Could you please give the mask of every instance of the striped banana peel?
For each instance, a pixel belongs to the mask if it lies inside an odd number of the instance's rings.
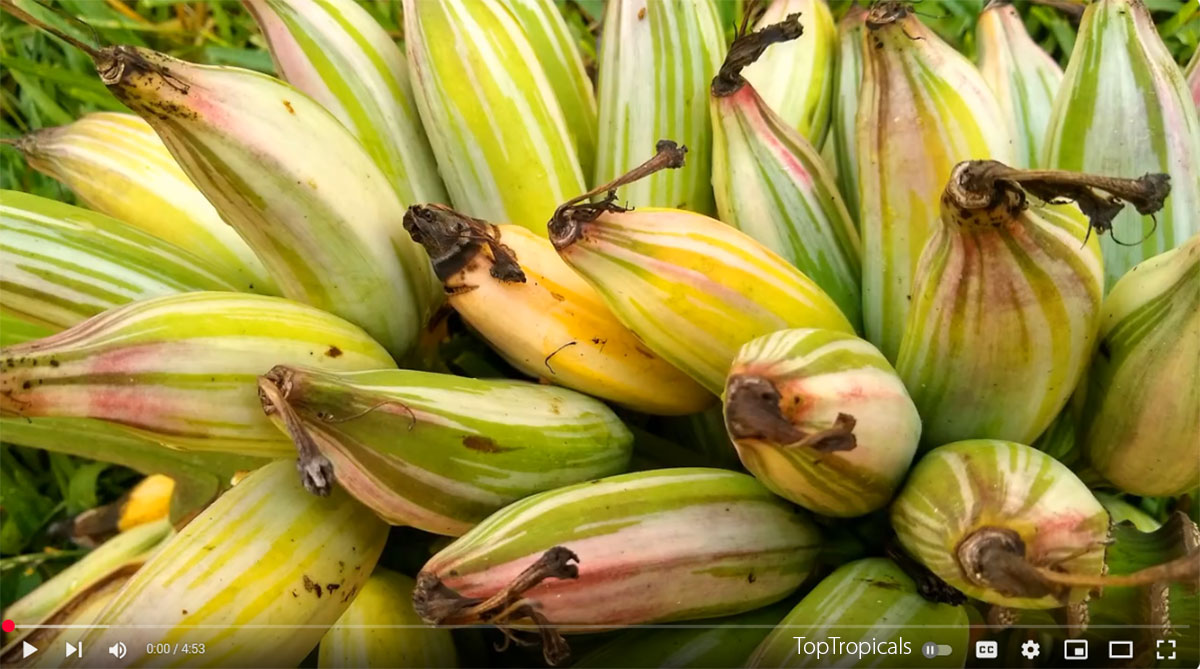
[[[64,612],[64,605],[73,603],[77,606],[76,596],[94,589],[97,584],[108,580],[113,572],[124,571],[128,564],[140,565],[174,534],[171,524],[164,518],[125,530],[101,544],[18,600],[4,609],[4,617],[14,621],[19,629],[37,625]],[[23,635],[6,637],[6,649],[13,646],[16,639],[29,638]],[[0,651],[0,658],[7,660],[8,652]]]
[[[492,225],[440,207],[412,207],[404,220],[411,235],[428,249],[438,277],[442,277],[450,306],[507,361],[524,373],[539,380],[577,390],[645,413],[671,415],[694,413],[714,404],[716,397],[649,349],[617,319],[594,289],[560,259],[551,242],[515,224]]]
[[[745,344],[732,364],[723,399],[726,426],[744,466],[763,484],[777,494],[821,515],[840,517],[859,516],[883,507],[892,497],[910,466],[922,431],[918,412],[896,372],[873,345],[852,335],[828,330],[797,329],[779,331]]]
[[[593,183],[606,183],[643,162],[646,150],[661,138],[670,138],[689,148],[688,164],[679,170],[658,173],[626,188],[622,200],[635,207],[672,207],[711,215],[715,210],[710,178],[712,134],[707,103],[708,87],[725,57],[725,40],[714,0],[680,0],[672,3],[653,0],[613,0],[607,5],[600,51],[599,78],[599,146]]]
[[[918,461],[891,507],[891,520],[901,546],[936,575],[970,597],[1001,606],[1025,609],[1051,609],[1085,601],[1089,587],[1064,588],[1043,581],[1036,568],[1072,575],[1098,576],[1102,573],[1109,528],[1109,515],[1088,489],[1071,471],[1045,453],[1021,444],[996,440],[960,441],[932,450]]]
[[[788,327],[826,328],[854,334],[854,328],[832,300],[814,282],[781,257],[735,228],[695,212],[649,207],[626,211],[610,197],[598,204],[564,205],[550,225],[551,240],[562,258],[598,291],[612,311],[648,348],[715,393],[721,393],[731,363],[740,347],[751,339]],[[682,148],[663,140],[657,155],[630,174],[643,174],[682,163]]]
[[[355,137],[327,110],[297,89],[272,77],[240,68],[197,65],[140,47],[116,46],[100,50],[95,57],[97,69],[112,94],[151,124],[187,175],[256,252],[286,297],[338,315],[364,328],[399,359],[411,349],[441,296],[423,249],[411,241],[399,225],[404,209],[388,180]]]
[[[1026,184],[998,181],[1006,175],[1036,174],[985,161],[969,161],[956,166],[942,198],[941,220],[923,254],[913,282],[912,301],[896,365],[922,415],[924,447],[932,447],[969,438],[999,439],[1029,444],[1042,434],[1065,406],[1089,363],[1099,326],[1103,288],[1103,267],[1097,236],[1075,205],[1027,206]],[[1152,178],[1129,183],[1129,187],[1153,186]],[[1042,193],[1048,192],[1060,187],[1046,181]],[[1088,175],[1075,175],[1075,179],[1091,180]]]
[[[777,114],[786,126],[795,129],[818,149],[824,144],[831,119],[831,104],[834,94],[835,65],[838,53],[838,30],[826,0],[772,0],[758,20],[755,30],[779,23],[792,14],[799,14],[804,33],[796,39],[773,47],[745,69],[745,75],[769,108]]]
[[[924,643],[933,642],[950,646],[951,653],[924,660],[922,666],[961,668],[966,660],[971,626],[964,606],[931,601],[925,598],[912,578],[892,560],[884,558],[867,558],[842,565],[818,584],[783,619],[742,666],[756,668],[855,666],[865,657],[877,658],[876,666],[902,666],[913,661],[906,657],[919,652]],[[802,652],[806,641],[813,645],[824,641],[826,653]],[[879,652],[858,653],[859,644],[880,648]],[[830,638],[830,632],[837,633],[838,637]]]
[[[413,578],[378,566],[346,610],[329,629],[321,640],[318,653],[318,667],[326,669],[386,667],[422,669],[451,668],[459,666],[450,630],[434,628],[423,622],[410,605],[415,586]]]
[[[976,27],[980,71],[996,97],[1014,143],[1015,166],[1031,168],[1042,165],[1047,128],[1051,115],[1055,97],[1063,79],[1063,71],[1056,61],[1030,37],[1020,16],[1009,0],[993,0],[981,11]]]
[[[418,575],[414,604],[424,620],[440,624],[486,623],[498,626],[510,636],[539,634],[548,663],[561,663],[570,651],[558,632],[595,632],[629,625],[730,615],[758,608],[783,598],[803,581],[812,567],[819,538],[811,521],[745,474],[716,469],[685,468],[653,470],[611,477],[535,495],[504,508],[432,557]]]
[[[833,98],[831,104],[830,128],[822,153],[823,157],[828,154],[828,162],[834,168],[841,193],[848,209],[856,223],[860,212],[856,132],[856,122],[859,103],[859,90],[862,82],[867,10],[857,4],[852,4],[838,24],[838,40]]]
[[[152,550],[143,555],[111,568],[91,580],[42,619],[37,626],[22,630],[0,651],[0,661],[7,667],[38,667],[55,668],[61,665],[62,660],[47,652],[26,656],[23,648],[27,642],[37,648],[46,649],[64,643],[78,643],[88,626],[94,624],[99,615],[144,564],[144,560],[161,547],[161,543]]]
[[[558,203],[584,190],[585,181],[566,116],[544,68],[535,66],[539,57],[522,26],[502,0],[447,0],[440,2],[404,0],[403,9],[408,62],[418,108],[453,206],[464,213],[487,220],[518,224],[544,236],[546,224]]]
[[[215,273],[238,290],[277,295],[278,290],[259,259],[234,229],[225,223],[214,208],[180,168],[149,124],[133,114],[95,111],[65,126],[46,128],[21,137],[12,144],[31,167],[67,185],[88,208],[113,217],[197,256]]]
[[[1092,361],[1085,388],[1086,406],[1083,411],[1082,443],[1090,464],[1119,489],[1138,495],[1159,496],[1179,495],[1200,486],[1200,387],[1195,372],[1200,366],[1200,233],[1177,248],[1138,264],[1116,284],[1104,303],[1098,349]]]
[[[373,17],[353,0],[243,0],[262,31],[279,75],[331,112],[358,139],[405,206],[423,202],[444,202],[448,199],[437,170],[437,164],[422,127],[409,80],[408,68],[404,53]]]
[[[1185,73],[1194,103],[1200,109],[1200,49],[1197,49],[1193,54],[1186,68]]]
[[[217,453],[187,452],[163,448],[159,443],[133,435],[120,426],[94,419],[60,418],[0,418],[0,433],[6,443],[83,457],[124,466],[147,475],[167,474],[174,483],[170,505],[171,521],[181,522],[212,501],[229,483],[235,472],[252,470],[263,463],[257,458]],[[55,332],[29,323],[0,309],[0,348],[49,336]]]
[[[204,654],[174,655],[172,666],[294,667],[318,645],[323,634],[346,610],[371,573],[387,538],[387,525],[347,495],[335,490],[328,498],[309,495],[297,481],[293,463],[278,460],[251,473],[188,524],[145,563],[96,620],[97,626],[80,639],[86,649],[103,649],[118,641],[125,642],[129,655],[121,661],[94,651],[86,660],[71,658],[64,666],[142,666],[163,661],[147,653],[148,644],[204,644]]]
[[[861,244],[856,226],[838,191],[837,181],[813,145],[767,104],[749,77],[749,71],[763,59],[750,64],[739,76],[736,70],[744,64],[738,57],[746,46],[785,40],[766,49],[763,58],[795,44],[794,36],[800,33],[800,23],[793,16],[787,20],[738,39],[730,50],[731,55],[712,84],[710,105],[714,138],[712,182],[720,219],[747,234],[787,260],[821,287],[836,303],[852,324],[861,328]]]
[[[544,72],[562,111],[584,175],[592,174],[595,159],[598,129],[597,106],[592,82],[586,71],[576,43],[557,4],[551,0],[500,0],[523,30]]]
[[[864,67],[856,129],[860,213],[858,221],[863,242],[863,309],[866,338],[877,346],[891,362],[896,359],[910,303],[912,280],[921,252],[937,226],[939,198],[954,166],[962,160],[990,158],[1010,163],[1011,141],[994,95],[975,66],[924,25],[905,3],[888,1],[873,5],[866,20],[867,35],[863,45]]]
[[[1163,209],[1152,217],[1128,210],[1112,221],[1112,231],[1101,240],[1108,289],[1135,264],[1176,247],[1200,230],[1200,121],[1186,81],[1160,37],[1148,9],[1141,0],[1101,0],[1087,5],[1047,131],[1044,166],[1130,178],[1158,172],[1170,174],[1171,195]]]
[[[0,418],[0,433],[6,443],[113,463],[149,475],[166,474],[174,481],[170,505],[171,522],[181,523],[209,503],[230,484],[232,478],[238,471],[249,471],[261,465],[263,461],[257,458],[220,453],[188,452],[163,448],[160,443],[134,435],[123,427],[95,419],[63,418]],[[0,348],[50,336],[54,331],[31,323],[0,309]]]
[[[150,299],[115,308],[50,337],[0,349],[0,407],[6,416],[105,419],[146,439],[173,447],[267,457],[288,456],[292,451],[287,440],[262,413],[255,380],[275,363],[303,364],[330,370],[373,369],[395,367],[385,351],[358,327],[308,306],[278,298],[239,293],[197,292]]]
[[[105,215],[30,194],[13,191],[0,191],[0,231],[5,242],[0,247],[0,265],[5,269],[0,284],[0,309],[11,317],[54,332],[72,326],[103,311],[138,300],[184,292],[205,290],[232,291],[238,287],[209,267],[203,259],[125,223]]]
[[[27,341],[53,335],[58,329],[44,325],[25,316],[16,314],[0,305],[0,348]]]
[[[476,379],[408,370],[384,370],[342,374],[323,373],[302,368],[275,367],[258,382],[264,411],[295,443],[300,453],[300,467],[307,487],[324,495],[330,484],[330,471],[339,485],[389,523],[413,526],[432,533],[457,536],[505,505],[535,493],[625,471],[631,454],[632,435],[611,410],[598,400],[564,389],[518,381]]]

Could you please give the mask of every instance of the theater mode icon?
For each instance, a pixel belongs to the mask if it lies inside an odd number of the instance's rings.
[[[1108,652],[1109,659],[1133,659],[1134,655],[1133,648],[1133,642],[1129,640],[1120,640],[1118,641],[1109,641]]]
[[[978,640],[975,645],[975,655],[977,659],[997,659],[999,654],[997,641],[987,640]]]

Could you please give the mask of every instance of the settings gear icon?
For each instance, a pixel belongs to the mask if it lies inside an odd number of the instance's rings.
[[[1040,644],[1037,642],[1032,640],[1028,640],[1021,645],[1021,654],[1027,659],[1031,660],[1039,656],[1040,652]]]

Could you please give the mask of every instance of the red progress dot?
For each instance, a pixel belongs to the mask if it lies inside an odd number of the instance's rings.
[[[15,629],[15,622],[10,619],[5,619],[0,625],[0,629],[5,633],[12,633]]]

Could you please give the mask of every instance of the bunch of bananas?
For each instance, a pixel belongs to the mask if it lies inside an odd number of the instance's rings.
[[[130,465],[154,475],[117,504],[75,518],[72,531],[98,548],[3,612],[19,626],[0,653],[6,666],[52,661],[20,654],[21,643],[127,644],[133,662],[153,663],[164,644],[190,647],[174,664],[294,667],[315,651],[319,666],[452,666],[495,661],[470,635],[536,649],[550,666],[851,666],[860,661],[962,667],[970,638],[1037,624],[1043,637],[1104,636],[1117,626],[1136,626],[1141,652],[1169,639],[1181,659],[1200,662],[1200,532],[1195,525],[1200,474],[1200,54],[1183,69],[1169,55],[1142,0],[1094,0],[1084,8],[1065,72],[1030,37],[1013,5],[993,0],[980,9],[975,62],[943,41],[906,2],[830,8],[824,0],[773,0],[728,40],[716,0],[609,0],[604,13],[595,86],[559,9],[551,0],[403,0],[403,47],[353,0],[246,0],[280,76],[188,62],[143,47],[89,44],[61,31],[36,0],[1,0],[9,14],[66,38],[93,58],[98,77],[133,114],[98,113],[7,141],[36,170],[63,182],[86,209],[11,190],[0,194],[0,427],[4,441]],[[495,361],[474,374],[451,354],[466,342]],[[917,661],[923,643],[949,644],[952,654]],[[619,628],[704,619],[696,628]]]

